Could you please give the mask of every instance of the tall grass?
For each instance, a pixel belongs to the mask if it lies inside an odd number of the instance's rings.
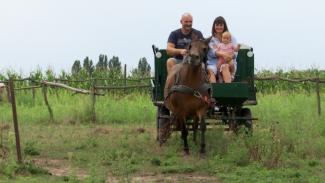
[[[253,137],[246,137],[241,134],[241,138],[230,136],[225,136],[222,132],[217,139],[210,140],[216,150],[213,151],[214,161],[220,165],[216,167],[216,174],[222,177],[229,182],[300,182],[323,182],[324,176],[320,175],[320,171],[325,168],[323,160],[325,157],[325,124],[324,111],[322,116],[318,116],[317,109],[316,96],[304,93],[298,94],[290,94],[281,92],[269,95],[258,94],[258,106],[251,107],[254,116],[259,120],[255,121]],[[323,96],[322,101],[322,110],[325,106],[325,99]]]
[[[250,107],[254,116],[259,120],[254,122],[254,129],[253,136],[247,137],[244,132],[237,135],[230,133],[225,133],[222,127],[213,127],[207,131],[207,155],[205,159],[199,158],[199,146],[189,140],[191,155],[185,159],[182,154],[182,142],[180,138],[180,134],[175,132],[163,147],[159,147],[156,141],[155,118],[156,110],[148,95],[136,93],[124,96],[111,94],[106,96],[96,98],[96,108],[97,124],[91,124],[89,115],[90,97],[86,95],[73,95],[69,92],[59,91],[58,96],[54,92],[50,93],[49,102],[53,108],[55,123],[49,123],[49,115],[39,90],[34,102],[31,93],[17,92],[18,116],[21,127],[22,144],[25,159],[40,159],[45,158],[62,160],[76,172],[81,166],[89,176],[84,181],[102,181],[109,175],[122,178],[145,174],[194,174],[216,176],[225,182],[321,182],[325,178],[323,174],[325,153],[325,98],[321,92],[323,115],[318,117],[316,98],[315,94],[303,93],[290,94],[285,92],[280,92],[273,94],[257,94],[258,105]],[[8,142],[10,149],[10,160],[0,162],[0,178],[10,182],[10,176],[16,177],[12,172],[17,166],[14,162],[14,136],[10,131]],[[0,124],[11,124],[11,113],[10,104],[0,103]],[[11,182],[29,180],[38,182],[45,179],[48,175],[35,176],[37,175],[25,179],[19,176]],[[53,182],[70,180],[71,181],[77,180],[73,173],[64,179],[50,177]]]
[[[286,81],[274,80],[262,81],[256,80],[256,87],[258,92],[265,93],[274,93],[282,91],[293,92],[306,92],[311,93],[315,92],[316,87],[314,86],[317,85],[313,82],[305,81],[307,82],[290,82]],[[262,78],[267,77],[273,77],[275,76],[283,78],[292,79],[298,78],[299,79],[316,78],[320,78],[321,80],[325,80],[325,73],[324,71],[320,71],[317,69],[297,70],[291,69],[293,70],[285,71],[281,69],[280,69],[276,71],[265,70],[257,71],[256,76]],[[325,86],[321,84],[321,89],[324,93],[325,89]]]
[[[151,101],[149,95],[136,92],[128,95],[120,95],[108,94],[105,96],[96,97],[96,101],[95,108],[97,123],[137,123],[142,122],[144,123],[153,121],[155,117],[155,108],[151,105]],[[54,120],[57,122],[82,123],[89,123],[91,118],[91,101],[89,95],[75,95],[70,92],[60,90],[56,92],[50,92],[48,98],[49,102],[54,114]],[[31,92],[16,92],[16,98],[17,108],[19,121],[23,123],[42,123],[50,121],[48,110],[44,102],[43,93],[42,95],[41,90],[37,90],[35,99],[34,100]],[[0,103],[0,109],[1,113],[0,117],[0,121],[11,121],[12,115],[10,105],[7,103]]]
[[[265,132],[271,138],[271,142],[278,146],[285,154],[289,154],[303,158],[325,158],[325,125],[324,110],[322,116],[318,116],[316,96],[307,94],[296,94],[278,93],[273,95],[260,95],[259,100],[259,105],[253,108],[253,113],[259,117],[259,121],[257,123],[257,130],[254,136],[265,136]],[[325,97],[321,98],[322,110],[325,106]]]

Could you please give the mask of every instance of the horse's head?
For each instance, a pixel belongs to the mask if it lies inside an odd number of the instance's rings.
[[[207,59],[208,45],[208,40],[199,39],[195,39],[191,41],[191,42],[187,47],[188,53],[185,57],[185,61],[189,63],[190,65],[197,66],[201,65],[202,63],[206,63]]]

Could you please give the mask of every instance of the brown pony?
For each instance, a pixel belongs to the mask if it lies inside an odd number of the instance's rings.
[[[184,58],[183,62],[174,66],[167,77],[164,91],[165,105],[172,113],[172,123],[179,129],[181,129],[182,138],[184,142],[184,150],[185,154],[189,154],[189,149],[187,140],[188,130],[186,124],[186,120],[189,118],[193,118],[194,142],[196,135],[196,131],[198,124],[198,120],[200,123],[201,136],[200,149],[200,153],[205,153],[205,133],[206,129],[205,116],[208,110],[210,101],[211,86],[208,82],[206,70],[204,66],[208,49],[208,44],[207,40],[194,40],[187,46],[188,54]]]

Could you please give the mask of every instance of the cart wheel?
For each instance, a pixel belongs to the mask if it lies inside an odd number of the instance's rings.
[[[238,122],[237,124],[236,120],[229,120],[228,123],[229,129],[235,133],[236,134],[238,134],[239,129]]]
[[[157,135],[156,140],[159,141],[159,121],[160,111],[159,113],[160,109],[160,106],[157,106],[156,119],[156,123]]]
[[[157,124],[157,142],[158,140],[161,146],[166,141],[169,136],[171,132],[171,123],[169,118],[170,114],[169,110],[165,107],[164,106],[160,106],[158,107]]]
[[[253,127],[253,121],[250,119],[246,120],[241,120],[240,123],[245,126],[245,133],[249,135],[252,135]],[[241,111],[241,116],[244,117],[248,118],[252,118],[251,110],[248,108],[242,108]]]

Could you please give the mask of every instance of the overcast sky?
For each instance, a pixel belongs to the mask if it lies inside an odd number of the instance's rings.
[[[224,16],[232,33],[236,38],[238,42],[250,45],[254,48],[255,58],[255,66],[258,70],[263,69],[303,69],[316,68],[325,69],[325,61],[324,57],[325,49],[325,0],[274,0],[270,1],[252,0],[243,1],[239,0],[165,0],[161,1],[149,0],[139,0],[135,1],[129,0],[0,0],[0,72],[4,72],[8,69],[12,69],[26,73],[39,67],[44,70],[50,66],[57,72],[63,69],[69,71],[75,59],[83,60],[87,55],[97,64],[99,54],[107,54],[109,58],[117,55],[123,64],[127,64],[129,69],[137,67],[138,60],[142,57],[146,57],[153,69],[153,56],[151,45],[155,44],[158,48],[165,48],[169,32],[180,27],[180,17],[185,12],[192,13],[194,20],[193,27],[200,30],[206,38],[211,35],[211,28],[214,18],[218,16]]]

